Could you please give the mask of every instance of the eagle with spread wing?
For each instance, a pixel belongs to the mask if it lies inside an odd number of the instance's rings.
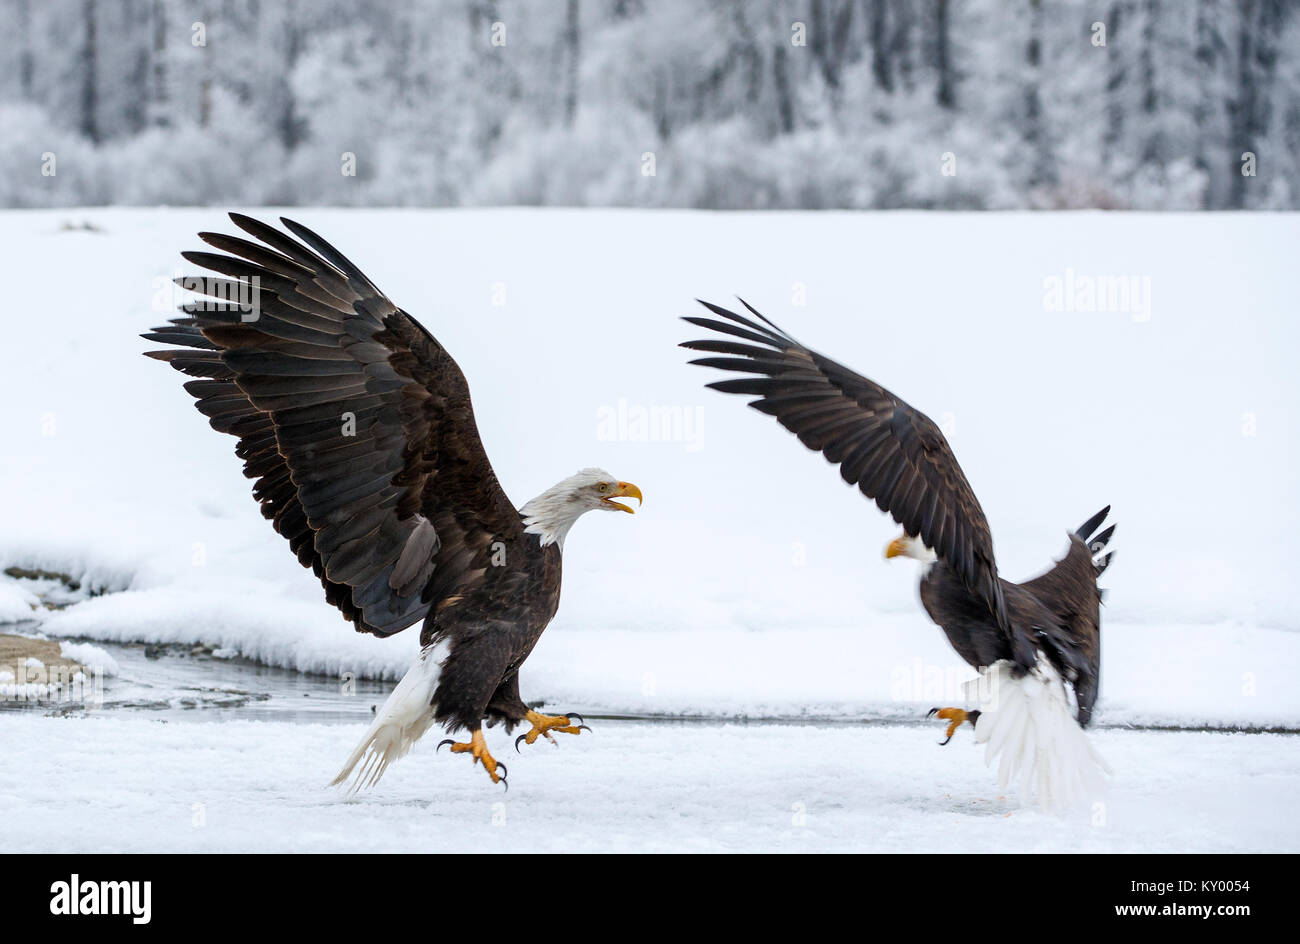
[[[901,525],[904,533],[887,546],[885,557],[912,557],[924,563],[919,592],[923,606],[960,656],[982,673],[981,684],[971,687],[986,709],[935,708],[932,712],[948,722],[945,745],[963,722],[975,726],[977,741],[988,742],[989,761],[1000,756],[999,773],[1003,788],[1018,772],[1024,794],[1035,786],[1044,805],[1062,804],[1096,792],[1104,765],[1083,736],[1097,699],[1100,670],[1100,591],[1096,582],[1114,555],[1105,551],[1115,526],[1098,532],[1109,511],[1109,505],[1070,535],[1067,555],[1037,579],[1018,584],[999,577],[989,524],[962,469],[937,424],[877,383],[798,342],[741,300],[753,319],[701,301],[717,319],[690,316],[685,321],[721,335],[680,345],[709,355],[690,363],[744,375],[707,384],[720,392],[751,396],[750,407],[774,417],[808,447],[838,466],[843,481],[856,487]]]
[[[591,510],[633,512],[619,497],[642,498],[639,488],[592,467],[570,476],[516,510],[500,486],[480,440],[466,378],[447,350],[418,321],[396,306],[348,259],[307,227],[283,218],[288,234],[242,214],[229,214],[235,225],[253,239],[205,232],[199,238],[220,252],[185,252],[183,258],[218,275],[177,279],[181,287],[207,297],[182,305],[185,315],[142,336],[172,347],[145,352],[193,378],[184,385],[214,429],[238,437],[236,449],[264,516],[323,584],[326,599],[360,632],[389,637],[422,620],[420,656],[388,699],[333,783],[342,783],[356,771],[352,789],[372,785],[435,721],[449,732],[469,731],[466,742],[442,741],[483,765],[493,782],[504,782],[507,770],[490,755],[482,731],[484,721],[531,725],[515,742],[584,730],[578,715],[545,715],[531,709],[521,698],[518,672],[559,606],[563,541],[578,517]]]

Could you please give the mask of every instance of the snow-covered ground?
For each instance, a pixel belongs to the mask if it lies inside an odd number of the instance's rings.
[[[711,391],[675,344],[699,333],[674,317],[738,293],[799,338],[881,381],[942,424],[989,516],[1003,573],[1028,578],[1064,549],[1064,533],[1109,502],[1118,525],[1105,619],[1101,725],[1300,728],[1300,592],[1293,581],[1293,538],[1300,530],[1295,431],[1300,418],[1294,266],[1300,215],[926,214],[299,210],[292,214],[330,239],[452,350],[471,382],[482,436],[502,483],[517,505],[577,468],[597,464],[641,486],[647,501],[638,516],[587,516],[567,542],[564,603],[523,672],[524,697],[579,710],[724,718],[906,719],[954,696],[970,673],[919,609],[914,566],[880,556],[898,529],[769,419]],[[68,573],[84,585],[61,611],[30,611],[32,582],[0,578],[0,621],[34,614],[51,637],[199,642],[290,669],[396,678],[415,656],[415,633],[384,641],[352,634],[256,510],[229,439],[211,432],[167,367],[144,359],[138,333],[170,317],[179,250],[198,247],[195,230],[232,228],[217,210],[7,212],[0,215],[0,242],[11,273],[0,362],[0,429],[4,430],[0,564]],[[950,846],[974,849],[1009,828],[1013,847],[1040,846],[1037,813],[984,819],[937,798],[989,780],[970,752],[930,751],[933,739],[914,728],[606,727],[572,768],[549,761],[535,788],[555,793],[616,782],[590,804],[632,806],[640,783],[677,755],[672,776],[607,844],[691,841],[707,847],[788,843],[886,845],[884,822],[917,811],[911,838],[943,844],[939,822],[963,822]],[[187,802],[173,840],[152,830],[141,843],[237,848],[262,799],[284,809],[286,847],[298,828],[330,847],[323,817],[381,817],[318,796],[322,762],[346,752],[352,731],[243,722],[199,732],[127,718],[56,721],[1,713],[0,726],[43,773],[93,785],[121,775],[122,802],[142,816],[158,798],[133,797],[123,746],[147,735],[169,759],[158,775],[213,808],[230,803],[227,825],[190,833]],[[1289,737],[1101,732],[1123,778],[1112,823],[1128,808],[1144,826],[1080,831],[1056,847],[1275,848],[1295,840],[1259,825],[1283,802],[1269,777],[1296,779],[1300,762]],[[549,811],[509,817],[518,830],[450,835],[450,824],[490,808],[491,796],[418,755],[370,804],[437,813],[444,841],[546,846],[562,814],[515,786],[508,801]],[[1106,276],[1138,278],[1135,311],[1053,310],[1051,288]],[[53,802],[10,780],[0,806],[38,805],[85,823],[72,792]],[[806,796],[808,830],[789,827],[789,806]],[[1163,789],[1183,791],[1174,812],[1155,817]],[[428,834],[411,822],[392,841],[416,846]],[[1270,773],[1243,782],[1254,750]],[[1205,782],[1204,805],[1184,791],[1187,781]],[[707,827],[693,821],[702,808],[720,813]]]
[[[5,849],[59,851],[600,851],[1292,851],[1300,847],[1300,825],[1284,812],[1295,798],[1295,738],[1276,735],[1100,732],[1097,744],[1122,775],[1100,807],[1067,816],[1047,815],[1000,798],[969,739],[939,749],[930,733],[907,727],[595,723],[595,734],[566,739],[558,749],[540,743],[516,756],[504,734],[489,732],[489,745],[509,767],[510,790],[491,785],[482,771],[426,742],[387,774],[380,790],[352,801],[322,785],[352,746],[356,731],[339,725],[238,722],[216,725],[173,724],[121,716],[76,720],[22,716],[3,719],[7,751],[28,761],[0,766],[0,808],[5,814]]]

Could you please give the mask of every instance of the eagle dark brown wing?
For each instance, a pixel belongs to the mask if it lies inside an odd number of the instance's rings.
[[[263,511],[300,560],[321,578],[328,600],[362,631],[384,636],[399,632],[483,579],[485,551],[493,541],[522,538],[523,523],[496,479],[479,437],[465,377],[448,352],[418,322],[392,304],[348,259],[309,229],[286,219],[282,221],[297,239],[249,217],[231,213],[234,224],[261,242],[206,232],[199,237],[223,253],[187,252],[185,259],[226,277],[178,278],[183,288],[213,297],[181,306],[187,315],[143,336],[178,347],[146,353],[197,379],[184,384],[214,428],[240,438],[236,450]]]
[[[774,417],[805,445],[839,466],[842,478],[873,500],[912,536],[918,536],[982,599],[1016,649],[1019,635],[1011,632],[997,572],[989,526],[976,497],[941,431],[930,419],[876,383],[797,342],[741,300],[760,323],[707,302],[700,303],[725,321],[690,316],[683,320],[728,336],[684,343],[682,347],[724,356],[698,358],[690,363],[750,375],[707,384],[718,391],[755,396],[751,406]]]
[[[1115,530],[1114,524],[1095,534],[1111,510],[1109,505],[1071,534],[1067,554],[1042,575],[1019,584],[1019,588],[1032,594],[1056,616],[1057,624],[1050,633],[1048,642],[1056,647],[1059,665],[1072,669],[1080,725],[1089,725],[1099,689],[1101,636],[1100,625],[1100,607],[1103,592],[1098,588],[1098,580],[1115,554],[1106,550]]]

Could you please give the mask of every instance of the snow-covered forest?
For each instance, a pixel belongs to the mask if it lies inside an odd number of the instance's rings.
[[[3,0],[6,40],[0,48],[0,207],[112,204],[509,205],[667,206],[717,208],[988,208],[1283,209],[1300,207],[1300,4],[1293,0],[690,0],[374,0],[208,0]]]

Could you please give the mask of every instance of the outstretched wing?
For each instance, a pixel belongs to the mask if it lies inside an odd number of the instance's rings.
[[[774,417],[805,445],[839,466],[842,478],[873,500],[912,536],[918,536],[986,603],[1002,629],[1011,637],[1002,590],[998,580],[989,525],[976,497],[941,431],[930,419],[876,383],[797,342],[743,301],[743,305],[763,324],[706,302],[700,303],[724,321],[689,316],[683,320],[729,337],[686,342],[681,347],[721,355],[695,359],[691,363],[748,375],[707,384],[718,391],[755,396],[751,406]]]
[[[483,578],[486,550],[494,540],[516,539],[523,531],[520,518],[499,485],[481,444],[464,375],[448,352],[418,322],[392,304],[349,260],[309,229],[286,219],[282,221],[297,239],[247,216],[231,213],[234,224],[260,242],[207,232],[199,237],[223,253],[186,252],[183,257],[224,277],[178,278],[183,287],[211,297],[181,306],[187,315],[142,336],[177,347],[146,353],[193,377],[185,386],[215,429],[238,436],[237,451],[263,510],[300,560],[321,578],[328,600],[362,631],[386,636],[402,630],[441,604],[449,604]]]

